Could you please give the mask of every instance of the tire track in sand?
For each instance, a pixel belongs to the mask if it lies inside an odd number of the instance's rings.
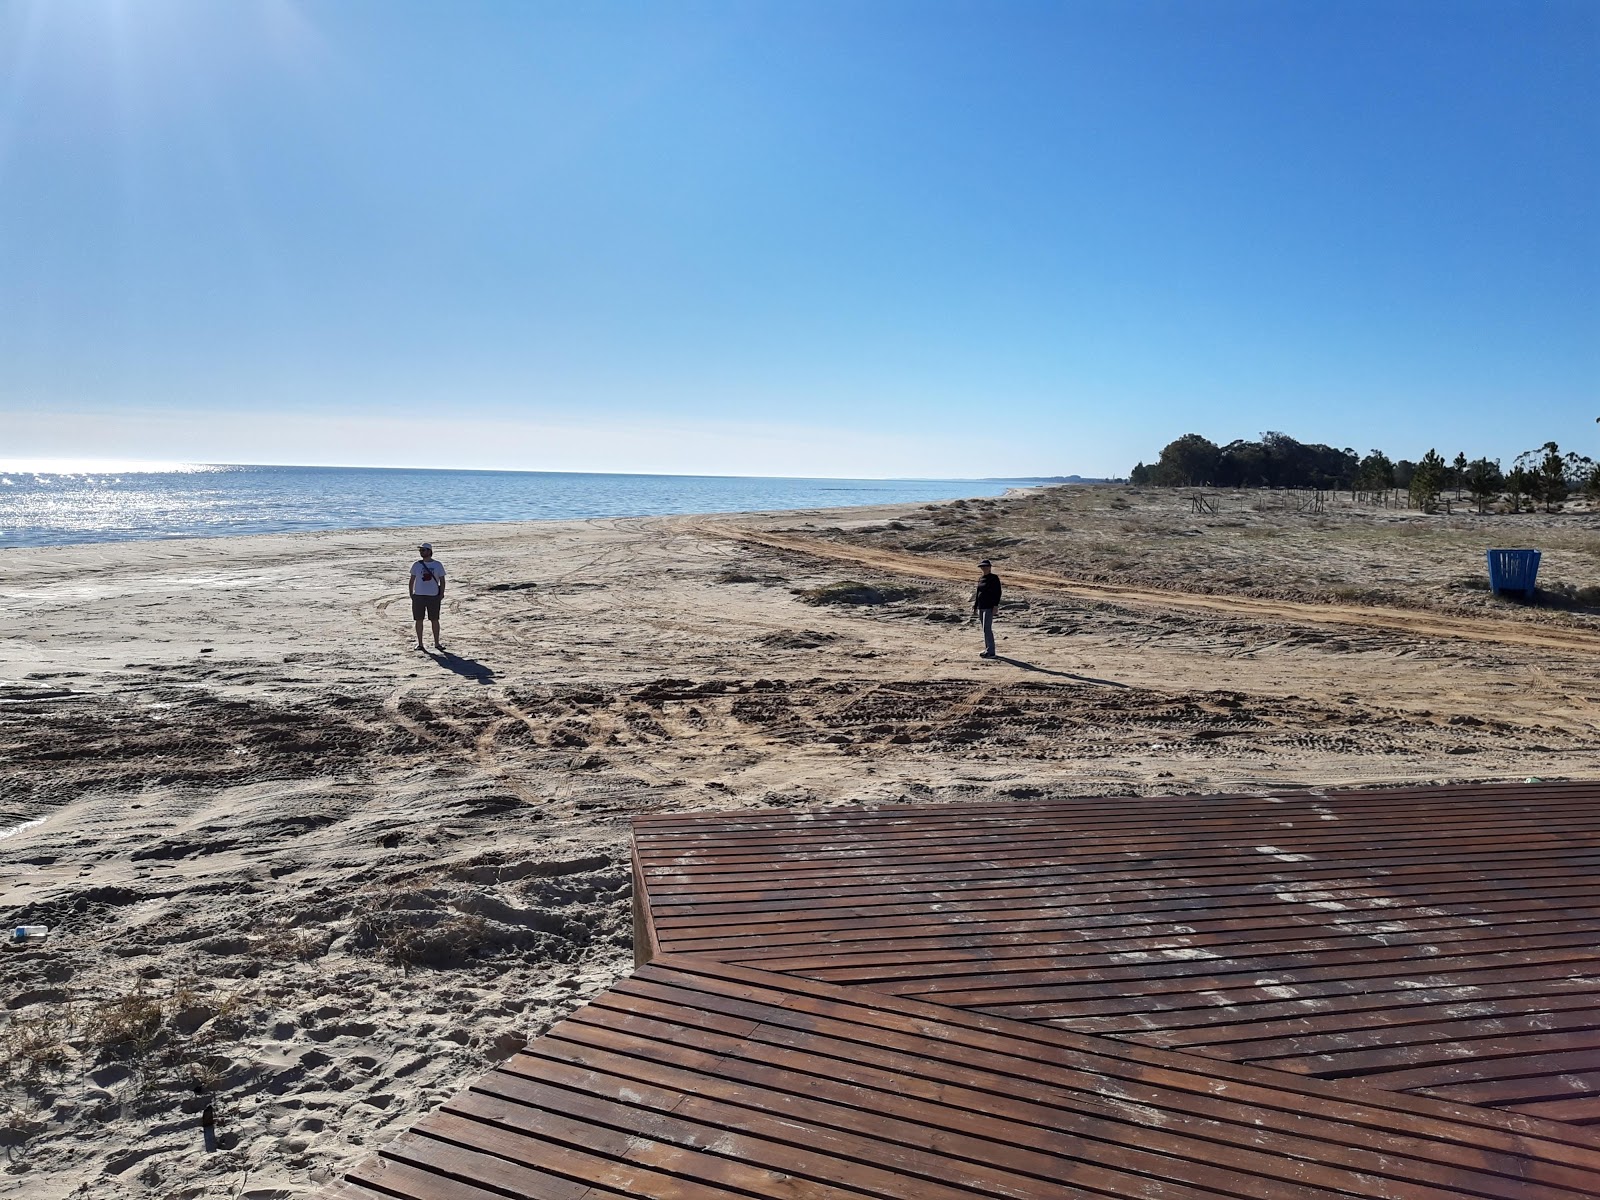
[[[1300,602],[1231,595],[1226,596],[1087,582],[1053,574],[1012,568],[1005,572],[1006,583],[1021,589],[1055,593],[1134,609],[1185,610],[1228,617],[1327,626],[1372,628],[1424,638],[1455,639],[1587,655],[1600,654],[1600,638],[1580,630],[1534,628],[1497,618],[1468,618],[1412,610]],[[746,528],[715,522],[699,522],[693,527],[701,534],[834,561],[847,562],[890,573],[930,580],[972,582],[972,569],[968,564],[904,552],[877,549],[801,535]]]
[[[460,720],[443,714],[435,704],[423,700],[423,706],[432,718],[448,727],[471,747],[443,736],[428,728],[426,723],[407,715],[401,707],[408,700],[416,701],[420,685],[397,686],[383,701],[382,710],[387,718],[418,741],[458,758],[492,777],[528,805],[544,805],[550,798],[533,790],[496,761],[497,742],[500,729],[511,720],[508,716],[495,719],[476,733]],[[442,693],[436,690],[428,700],[436,700]]]

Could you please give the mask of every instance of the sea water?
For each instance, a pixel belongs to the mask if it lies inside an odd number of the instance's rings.
[[[775,510],[917,502],[995,495],[1031,480],[868,480],[276,466],[190,465],[160,470],[78,471],[0,471],[0,548],[163,538],[504,521]]]

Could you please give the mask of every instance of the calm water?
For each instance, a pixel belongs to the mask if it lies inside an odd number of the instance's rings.
[[[158,538],[522,520],[770,510],[927,501],[997,494],[1024,481],[918,480],[846,480],[310,467],[198,466],[176,470],[109,473],[0,472],[0,548]]]

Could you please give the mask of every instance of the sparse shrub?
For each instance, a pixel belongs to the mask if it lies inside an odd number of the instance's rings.
[[[803,602],[814,606],[829,605],[880,605],[914,597],[919,594],[918,589],[906,588],[877,588],[853,581],[843,581],[816,588],[800,590],[797,594]]]
[[[1372,604],[1383,603],[1388,599],[1382,591],[1356,585],[1337,585],[1329,589],[1329,594],[1334,601],[1344,603],[1359,603]]]
[[[352,936],[356,948],[371,950],[399,966],[425,965],[443,967],[458,965],[490,944],[489,926],[481,916],[448,911],[425,893],[405,888],[388,888],[368,893],[353,925]]]
[[[326,953],[330,939],[326,932],[318,930],[294,929],[283,925],[267,929],[252,945],[252,952],[268,959],[308,961]]]
[[[65,1020],[49,1017],[19,1018],[13,1020],[0,1039],[0,1074],[15,1074],[26,1079],[36,1078],[44,1073],[62,1071],[72,1055],[67,1039],[68,1024]]]
[[[1600,587],[1589,585],[1580,587],[1568,582],[1557,582],[1537,588],[1536,598],[1540,602],[1561,607],[1591,607],[1600,606]]]
[[[147,993],[142,979],[133,990],[99,1003],[91,1010],[83,1025],[83,1032],[90,1045],[102,1051],[130,1051],[140,1054],[147,1050],[161,1029],[163,1018],[163,1006],[160,1000]]]
[[[378,940],[381,955],[402,966],[424,965],[449,966],[472,957],[489,944],[488,925],[484,918],[474,915],[452,915],[436,923],[426,926],[406,923],[398,924]]]

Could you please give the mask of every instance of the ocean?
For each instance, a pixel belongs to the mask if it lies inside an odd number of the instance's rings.
[[[0,471],[0,548],[312,530],[445,525],[463,523],[773,510],[916,502],[994,495],[1035,480],[868,480],[276,466],[183,465],[172,469],[62,472]]]

